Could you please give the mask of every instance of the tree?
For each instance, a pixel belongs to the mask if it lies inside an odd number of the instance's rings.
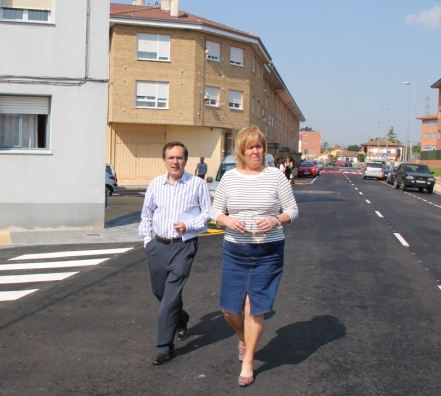
[[[388,133],[387,138],[389,142],[396,143],[401,143],[397,138],[396,134],[395,134],[393,126],[389,129]]]
[[[351,145],[347,147],[346,150],[355,152],[359,152],[361,150],[360,146],[356,145]]]
[[[364,162],[365,160],[365,155],[360,153],[359,152],[358,157],[359,162]]]

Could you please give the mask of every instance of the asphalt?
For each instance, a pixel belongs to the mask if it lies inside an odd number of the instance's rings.
[[[122,187],[119,194],[108,197],[105,212],[105,222],[103,228],[68,229],[44,230],[34,230],[22,231],[0,232],[0,249],[15,246],[25,246],[69,244],[128,242],[140,242],[137,229],[139,224],[141,211],[144,197],[145,187],[137,190],[128,190]],[[441,183],[437,183],[435,187],[435,192],[441,195]]]

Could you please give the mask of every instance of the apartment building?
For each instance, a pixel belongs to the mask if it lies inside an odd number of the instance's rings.
[[[379,139],[375,140],[372,140],[361,144],[361,149],[365,156],[365,161],[380,160],[387,162],[396,161],[402,161],[403,149],[403,144],[399,143],[393,143],[387,140],[383,139]]]
[[[321,153],[321,132],[313,130],[312,128],[306,127],[299,130],[299,151],[302,155],[302,159],[311,159],[318,158]]]
[[[434,83],[431,87],[432,88],[438,89],[438,108],[437,115],[438,121],[437,130],[438,134],[436,144],[436,150],[441,150],[441,79],[438,80],[438,81]]]
[[[269,152],[275,156],[298,155],[299,123],[305,119],[274,65],[269,54],[258,36],[179,10],[179,0],[162,0],[160,6],[146,6],[138,0],[131,5],[111,4],[110,31],[110,67],[108,127],[106,157],[116,167],[120,185],[145,185],[165,171],[162,162],[162,147],[167,141],[178,140],[184,142],[189,150],[188,172],[193,172],[200,157],[204,157],[208,167],[208,176],[213,176],[222,158],[232,152],[234,138],[238,131],[248,124],[255,124],[267,135],[269,143]]]
[[[105,152],[108,84],[108,54],[109,0],[77,0],[73,1],[55,0],[0,0],[0,44],[2,51],[0,66],[0,165],[1,171],[0,196],[0,230],[11,231],[15,229],[100,227],[104,225]]]
[[[432,151],[437,150],[437,144],[440,139],[439,135],[440,133],[438,127],[438,114],[433,114],[431,115],[423,116],[416,118],[422,121],[421,134],[421,151]]]

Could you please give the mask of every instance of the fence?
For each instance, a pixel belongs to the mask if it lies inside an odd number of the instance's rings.
[[[433,151],[422,151],[421,154],[421,160],[441,160],[441,150],[437,150]]]

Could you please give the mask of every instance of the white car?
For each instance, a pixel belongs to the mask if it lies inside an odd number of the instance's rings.
[[[214,180],[212,176],[207,178],[207,183],[211,183],[209,190],[210,192],[211,200],[214,200],[216,189],[222,177],[228,170],[236,168],[235,155],[227,155],[222,161],[217,172]],[[275,161],[273,156],[270,154],[265,154],[265,164],[266,166],[278,168]]]
[[[117,178],[117,176],[114,167],[111,165],[106,163],[105,178],[105,194],[106,196],[110,196],[118,191]]]

